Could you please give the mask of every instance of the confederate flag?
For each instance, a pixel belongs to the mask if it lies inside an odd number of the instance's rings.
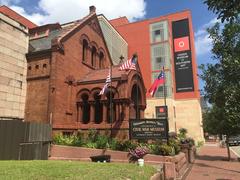
[[[150,93],[152,97],[153,97],[159,85],[164,84],[165,79],[164,74],[164,70],[161,70],[160,74],[158,76],[156,80],[155,78],[155,80],[151,86],[148,92]]]
[[[132,58],[128,60],[119,67],[119,70],[136,70],[137,55],[135,53]]]

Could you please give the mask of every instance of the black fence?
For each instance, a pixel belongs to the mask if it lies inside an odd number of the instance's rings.
[[[17,120],[0,120],[0,160],[25,160],[42,159],[40,160],[48,159],[48,153],[50,145],[51,140],[52,128],[50,124],[37,123],[31,122],[24,122]]]

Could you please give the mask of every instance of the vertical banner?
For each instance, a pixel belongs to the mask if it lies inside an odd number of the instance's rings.
[[[191,48],[190,43],[189,23],[188,19],[182,19],[184,20],[174,21],[172,23],[172,28],[173,44],[174,58],[175,74],[176,88],[176,92],[187,92],[194,91],[193,75],[192,66]]]

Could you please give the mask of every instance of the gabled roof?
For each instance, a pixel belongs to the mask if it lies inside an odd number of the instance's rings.
[[[107,69],[100,69],[96,71],[92,71],[87,74],[82,78],[77,81],[79,83],[91,83],[89,82],[93,83],[93,81],[98,82],[105,82],[107,75],[108,77],[109,72],[109,68],[105,68]],[[123,78],[125,76],[127,79],[127,76],[130,72],[130,70],[126,71],[120,71],[119,69],[119,65],[117,66],[112,66],[112,81],[116,80],[115,79],[119,80]]]
[[[3,5],[1,6],[0,7],[0,12],[6,15],[12,19],[13,19],[18,22],[30,29],[38,26],[32,22],[19,14],[14,11],[8,7],[4,5]]]

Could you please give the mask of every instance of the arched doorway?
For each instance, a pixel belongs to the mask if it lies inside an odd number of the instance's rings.
[[[113,90],[109,90],[106,94],[107,100],[107,123],[111,123],[115,122],[116,116],[116,105],[114,100],[115,92],[114,94]],[[112,107],[112,113],[111,110],[111,105]]]
[[[130,118],[139,119],[140,119],[141,115],[140,117],[140,108],[142,104],[142,97],[140,87],[136,84],[134,84],[132,88],[131,95],[131,100],[132,102],[130,106]]]

